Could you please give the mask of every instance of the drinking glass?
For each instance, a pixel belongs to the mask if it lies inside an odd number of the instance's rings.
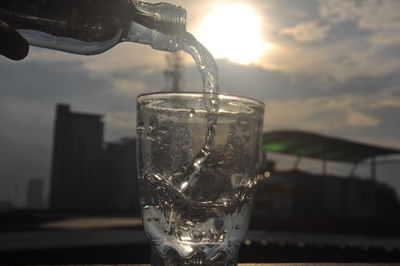
[[[249,224],[251,211],[254,199],[260,160],[260,147],[262,134],[264,113],[264,104],[252,99],[222,94],[186,93],[154,93],[138,96],[137,101],[138,181],[143,223],[146,235],[152,246],[152,265],[236,265],[239,249],[245,237]],[[212,118],[215,114],[208,108],[210,99],[217,103],[216,122]],[[213,143],[207,148],[207,140]]]

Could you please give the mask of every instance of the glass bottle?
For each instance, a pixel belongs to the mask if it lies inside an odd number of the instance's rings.
[[[132,42],[150,45],[153,49],[176,52],[182,48],[183,38],[186,28],[186,12],[183,8],[167,3],[152,4],[134,0],[0,0],[0,18],[20,32],[28,41],[31,45],[78,54],[89,55],[100,54],[110,49],[120,42]]]

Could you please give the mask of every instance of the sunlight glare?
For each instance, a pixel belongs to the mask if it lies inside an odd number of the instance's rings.
[[[245,64],[250,64],[256,62],[261,58],[267,48],[267,44],[263,39],[261,26],[262,27],[261,19],[254,8],[247,4],[241,3],[235,3],[221,6],[212,11],[204,18],[195,32],[195,34],[200,42],[204,44],[216,58],[226,58],[234,62]]]

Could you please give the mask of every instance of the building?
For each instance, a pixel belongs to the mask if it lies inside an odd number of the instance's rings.
[[[123,211],[129,211],[135,214],[139,214],[138,187],[137,176],[136,153],[136,140],[132,138],[124,138],[117,142],[108,143],[104,146],[103,157],[103,169],[104,179],[106,183],[106,195],[107,201],[105,204],[105,208],[112,210]]]
[[[329,175],[330,176],[312,174],[296,170],[291,171],[273,171],[270,177],[263,180],[259,183],[254,214],[259,217],[278,218],[313,219],[325,218],[332,219],[372,219],[378,217],[394,218],[400,216],[400,203],[394,189],[383,183],[367,179],[362,179],[354,177],[346,178]]]
[[[56,108],[56,113],[53,142],[53,147],[51,177],[50,208],[54,210],[94,210],[103,208],[105,181],[101,179],[102,175],[99,174],[101,159],[104,124],[103,126],[102,115],[71,112],[69,106],[64,104],[58,104]]]
[[[28,184],[27,188],[26,203],[26,207],[28,208],[37,209],[41,209],[45,207],[45,205],[43,195],[43,186],[44,184],[43,179],[35,178],[30,178]]]
[[[255,213],[261,216],[285,217],[314,219],[322,217],[332,219],[374,219],[380,217],[400,217],[400,203],[397,197],[395,190],[377,180],[377,158],[381,156],[396,155],[400,154],[400,150],[329,136],[322,135],[311,132],[291,130],[283,130],[263,133],[262,149],[264,153],[262,171],[272,172],[271,177],[260,183],[258,190],[259,195]],[[268,163],[267,153],[278,153],[297,157],[291,171],[274,171],[274,163]],[[343,178],[327,174],[327,166],[330,161],[348,164],[352,166],[348,178]],[[298,166],[302,158],[308,158],[320,160],[322,170],[320,175],[299,171]],[[371,178],[367,180],[356,178],[355,171],[358,165],[369,162],[371,166]]]

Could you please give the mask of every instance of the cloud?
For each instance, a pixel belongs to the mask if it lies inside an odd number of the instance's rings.
[[[327,100],[322,98],[302,99],[296,98],[298,99],[282,100],[269,100],[265,101],[267,107],[265,125],[267,130],[276,129],[300,129],[309,131],[324,132],[330,132],[334,131],[338,128],[343,126],[345,119],[345,113],[341,110],[332,110],[332,108],[327,107]],[[331,122],[335,120],[335,124]]]
[[[327,19],[332,22],[336,23],[345,21],[350,20],[355,20],[358,16],[359,13],[356,1],[348,0],[349,1],[333,0],[321,0],[317,2],[319,2],[320,6],[320,13],[321,17]]]
[[[317,22],[313,21],[314,22],[307,22],[299,24],[291,28],[285,28],[280,31],[281,34],[286,35],[292,36],[296,41],[303,42],[314,42],[324,40],[329,30],[329,26],[319,26]]]
[[[114,87],[114,92],[112,93],[119,93],[124,96],[128,95],[132,95],[135,97],[138,95],[146,92],[146,86],[147,85],[142,82],[138,81],[134,81],[127,79],[116,79],[112,82]]]
[[[25,63],[31,62],[40,64],[47,63],[66,63],[66,62],[79,64],[83,68],[91,75],[101,75],[119,71],[125,71],[130,68],[142,67],[142,71],[147,70],[147,72],[162,69],[165,65],[165,52],[157,51],[148,46],[134,43],[124,42],[114,47],[110,50],[98,55],[88,56],[78,55],[62,52],[33,47]]]
[[[303,19],[309,16],[308,15],[307,13],[303,11],[298,9],[293,9],[295,10],[291,10],[293,11],[291,12],[293,16]]]
[[[325,19],[332,23],[355,22],[359,29],[370,31],[370,43],[377,46],[388,45],[400,45],[400,38],[398,34],[400,27],[400,2],[396,0],[370,0],[360,1],[350,0],[352,1],[330,0],[323,1],[319,0],[320,8],[320,14],[321,18]]]
[[[348,125],[358,127],[375,127],[379,125],[380,123],[380,121],[378,119],[370,117],[365,114],[361,113],[362,112],[353,111],[348,114],[347,121]]]
[[[305,99],[276,100],[266,101],[267,106],[266,117],[266,127],[272,129],[289,128],[293,128],[332,134],[333,132],[342,131],[352,131],[356,128],[377,127],[380,123],[380,119],[372,117],[366,113],[367,106],[363,106],[361,102],[348,97],[340,96],[335,97],[312,97]]]
[[[0,154],[1,159],[0,162],[0,200],[5,197],[11,198],[15,198],[15,186],[18,185],[19,189],[19,195],[24,194],[26,184],[29,178],[42,178],[47,179],[50,168],[51,134],[52,128],[48,126],[50,121],[52,121],[52,114],[48,110],[48,104],[44,103],[39,103],[25,99],[9,97],[0,97],[0,121],[1,125],[0,138],[0,145],[1,149]],[[22,203],[21,198],[18,198],[18,204]]]
[[[385,97],[380,99],[375,102],[371,103],[371,104],[369,107],[369,109],[373,109],[373,110],[385,107],[399,108],[400,110],[400,97],[397,97],[393,95],[388,95]]]
[[[395,55],[388,59],[386,55],[390,47],[386,49],[382,46],[390,44],[395,47],[399,42],[396,14],[399,10],[397,1],[337,1],[333,0],[321,1],[317,4],[313,1],[285,1],[269,2],[253,0],[248,2],[255,7],[262,16],[264,32],[264,37],[271,45],[264,57],[257,64],[267,69],[274,69],[293,72],[323,74],[329,73],[336,78],[346,79],[359,75],[381,75],[400,67],[400,61]],[[65,62],[72,61],[80,63],[88,75],[95,76],[107,75],[112,72],[125,71],[130,68],[139,71],[136,67],[141,66],[141,73],[147,72],[162,71],[165,67],[164,52],[156,51],[147,46],[133,43],[122,43],[103,54],[94,56],[80,56],[41,49],[36,49],[30,56],[30,60],[40,63],[46,63],[51,61]],[[188,30],[192,31],[196,28],[207,13],[217,6],[228,3],[227,1],[204,1],[200,2],[193,0],[172,0],[171,3],[180,5],[186,9],[188,14],[187,25]],[[185,56],[185,64],[192,65],[194,60]],[[386,29],[371,33],[372,29],[379,26]],[[307,14],[308,22],[301,22],[303,14]],[[347,26],[346,21],[351,21],[356,29]],[[287,36],[290,36],[298,42],[289,42]],[[360,27],[366,29],[361,34]]]
[[[400,2],[396,0],[370,0],[360,1],[350,0],[346,1],[338,0],[320,0],[320,13],[321,17],[335,23],[347,21],[356,21],[359,27],[363,29],[375,30],[392,29],[400,29]]]
[[[400,24],[400,2],[395,0],[367,0],[363,1],[353,0],[344,1],[338,0],[318,0],[316,1],[279,1],[275,3],[266,5],[259,1],[268,20],[268,26],[264,33],[267,41],[275,45],[276,49],[267,54],[259,65],[267,68],[297,73],[312,73],[316,75],[324,75],[328,74],[343,81],[360,75],[371,76],[385,75],[399,69],[400,65],[399,55],[395,53],[400,44],[399,28]],[[308,14],[307,21],[291,14],[298,9]],[[293,38],[296,42],[289,41],[287,36]]]
[[[393,114],[400,114],[400,94],[398,94],[400,81],[400,73],[396,72],[381,76],[356,76],[346,80],[339,80],[329,75],[313,75],[306,73],[292,73],[268,70],[255,66],[239,66],[220,59],[218,63],[221,75],[221,88],[223,92],[240,95],[246,91],[246,96],[261,99],[266,103],[266,129],[296,128],[330,134],[357,135],[367,129],[369,133],[372,129],[377,132],[386,127],[388,123],[394,123],[388,119],[388,115],[378,113],[383,108],[391,108]],[[194,71],[188,78],[193,81],[198,74]],[[373,136],[378,141],[380,138],[378,134]]]

